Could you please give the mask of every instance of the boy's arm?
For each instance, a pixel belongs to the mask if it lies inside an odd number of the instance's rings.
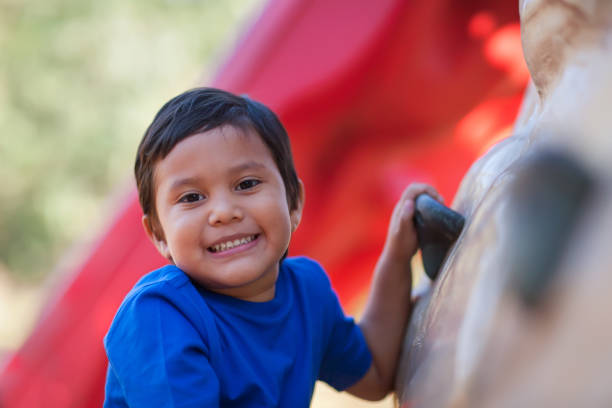
[[[408,321],[411,305],[411,290],[412,282],[410,262],[418,247],[417,237],[413,221],[415,198],[422,193],[427,193],[442,202],[441,197],[431,186],[416,183],[410,185],[404,192],[393,212],[384,249],[376,265],[369,297],[363,316],[359,324],[372,354],[372,364],[362,379],[346,390],[350,393],[364,399],[375,400],[383,398],[392,390],[403,337]]]

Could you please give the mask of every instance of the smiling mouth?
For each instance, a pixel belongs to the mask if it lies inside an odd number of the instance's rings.
[[[219,253],[248,244],[258,238],[259,234],[243,237],[239,239],[229,240],[225,242],[216,244],[207,248],[209,252],[215,253]]]

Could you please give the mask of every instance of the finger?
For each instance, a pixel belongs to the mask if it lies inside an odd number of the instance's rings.
[[[421,193],[426,192],[428,185],[423,183],[412,183],[405,189],[402,195],[402,201],[408,200],[412,200]]]
[[[426,190],[424,192],[428,194],[439,202],[442,203],[444,203],[444,198],[438,193],[436,189],[431,186],[427,186]]]
[[[444,201],[442,196],[438,193],[436,189],[429,185],[424,183],[413,183],[404,190],[402,196],[401,201],[409,200],[412,201],[419,195],[425,193],[431,196],[435,199],[440,202]]]
[[[401,210],[401,217],[402,221],[411,221],[414,214],[415,206],[415,204],[413,200],[406,200],[406,201],[402,203]]]

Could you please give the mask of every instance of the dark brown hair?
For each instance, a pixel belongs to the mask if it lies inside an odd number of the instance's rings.
[[[226,125],[230,125],[244,129],[251,128],[258,134],[269,149],[278,168],[285,186],[289,208],[296,209],[299,203],[299,184],[293,161],[288,135],[277,116],[266,106],[245,96],[239,96],[216,88],[196,88],[178,95],[163,105],[146,131],[139,145],[134,169],[140,204],[144,213],[157,221],[157,216],[155,207],[154,172],[156,163],[167,156],[180,141],[192,135]]]

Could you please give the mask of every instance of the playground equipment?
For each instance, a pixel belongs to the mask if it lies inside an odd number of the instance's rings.
[[[400,402],[406,407],[543,407],[566,406],[599,407],[612,405],[608,371],[611,364],[612,318],[610,314],[612,218],[612,149],[610,103],[612,99],[612,80],[609,74],[612,63],[612,3],[606,0],[557,1],[545,0],[524,0],[519,2],[524,55],[533,79],[511,137],[499,143],[474,164],[462,182],[452,206],[466,218],[465,227],[442,266],[433,288],[417,305],[407,334],[396,385]]]

